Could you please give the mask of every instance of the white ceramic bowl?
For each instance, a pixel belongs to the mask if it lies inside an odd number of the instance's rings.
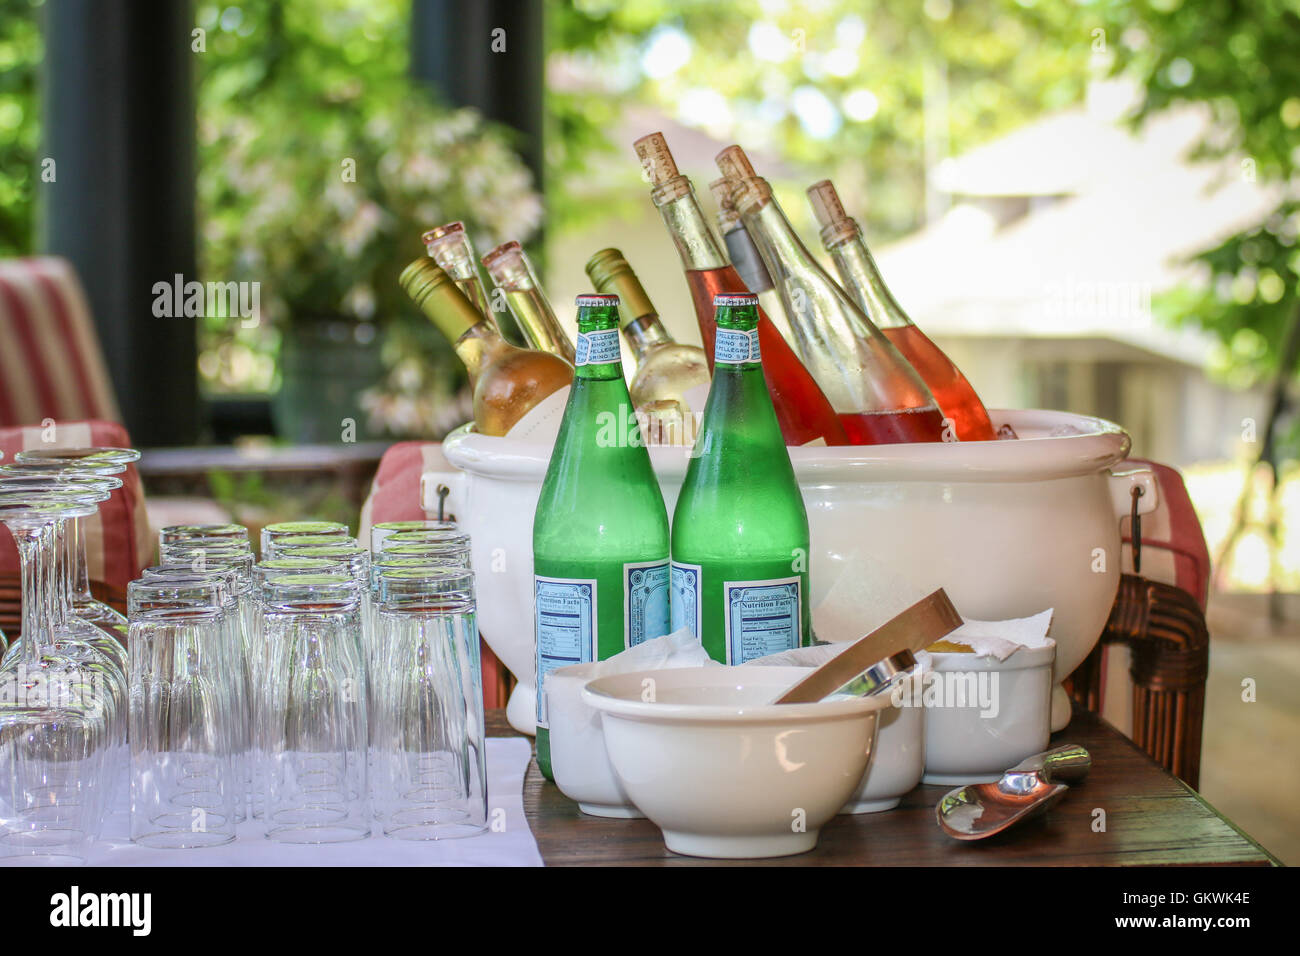
[[[584,663],[559,668],[549,673],[546,685],[551,762],[555,783],[566,796],[578,803],[581,811],[594,816],[628,818],[642,817],[617,779],[607,754],[602,726],[602,713],[583,700],[582,689],[593,677],[598,663]]]
[[[606,747],[617,778],[636,806],[662,830],[667,848],[681,854],[717,858],[756,858],[797,854],[815,847],[821,827],[837,813],[861,780],[870,758],[878,712],[890,704],[886,697],[775,706],[769,702],[807,673],[805,668],[720,666],[629,673],[590,681],[582,697],[602,713]]]
[[[944,587],[962,615],[983,620],[1006,620],[1054,608],[1052,635],[1058,643],[1055,678],[1059,684],[1094,646],[1113,603],[1121,571],[1119,521],[1130,512],[1132,485],[1143,486],[1139,509],[1145,515],[1157,505],[1157,488],[1150,471],[1111,473],[1129,452],[1129,436],[1111,422],[1061,412],[993,410],[994,422],[1012,424],[1021,440],[790,449],[808,512],[811,533],[810,600],[815,622],[827,615],[844,622],[844,633],[818,633],[824,640],[850,640],[876,627],[938,587]],[[533,594],[531,548],[532,519],[550,456],[550,445],[481,435],[462,427],[447,437],[442,450],[457,471],[426,472],[422,494],[423,506],[436,512],[440,483],[451,489],[447,504],[472,538],[473,562],[480,569],[478,623],[488,643],[519,681],[507,707],[511,725],[528,734],[535,731],[535,648],[531,623]],[[671,516],[688,462],[683,448],[655,447],[650,453]],[[1068,699],[1058,694],[1058,730],[1069,717]]]
[[[931,653],[931,667],[924,681],[937,680],[936,688],[923,691],[925,707],[925,783],[947,785],[992,782],[1027,757],[1046,749],[1049,742],[1053,660],[1057,647],[1051,642],[1044,648],[1021,648],[1004,660],[967,653]],[[992,704],[985,708],[980,698]],[[968,706],[953,706],[964,700]]]
[[[840,812],[848,814],[872,813],[888,810],[897,806],[901,798],[921,783],[925,759],[925,713],[922,707],[896,707],[891,704],[880,711],[875,744],[870,762],[861,782]]]

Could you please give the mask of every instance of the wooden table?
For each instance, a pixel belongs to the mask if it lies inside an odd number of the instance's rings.
[[[586,816],[530,763],[524,784],[523,804],[545,865],[787,865],[877,865],[881,866],[1048,865],[1108,866],[1199,865],[1267,866],[1278,862],[1183,783],[1163,769],[1096,714],[1077,709],[1069,728],[1053,737],[1053,743],[1073,742],[1085,746],[1093,756],[1093,771],[1046,815],[982,842],[964,843],[943,836],[935,823],[934,806],[949,788],[921,785],[905,796],[897,808],[883,813],[837,817],[823,829],[817,849],[799,856],[757,861],[704,860],[676,855],[665,849],[659,829],[647,820],[614,820]],[[490,735],[515,735],[501,711],[491,711],[488,721]],[[1094,831],[1095,809],[1105,810],[1105,832]]]

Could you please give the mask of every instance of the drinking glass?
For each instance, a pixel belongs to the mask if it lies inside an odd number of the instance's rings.
[[[356,547],[360,545],[357,539],[345,533],[336,534],[304,535],[297,535],[274,538],[269,543],[269,549],[263,554],[264,558],[271,559],[282,556],[286,548],[317,547]]]
[[[291,574],[267,579],[261,590],[262,625],[269,663],[258,706],[265,725],[262,760],[267,784],[266,820],[269,839],[298,843],[331,843],[365,838],[370,832],[367,775],[368,735],[366,673],[361,642],[361,603],[358,582],[350,575]]]
[[[459,568],[390,569],[381,575],[376,615],[385,665],[374,681],[376,696],[374,733],[376,814],[386,834],[400,839],[431,840],[475,835],[487,826],[487,795],[481,679],[472,572]]]
[[[471,552],[468,544],[437,542],[412,542],[393,544],[390,539],[386,544],[386,550],[376,557],[385,559],[396,558],[422,558],[434,563],[461,566],[469,569],[472,565]]]
[[[191,579],[146,578],[129,584],[130,644],[131,840],[158,849],[216,846],[233,841],[244,795],[238,762],[237,686],[243,681],[233,660],[227,618],[233,609],[225,594],[228,584],[219,578]]]
[[[371,527],[370,538],[370,549],[373,554],[377,554],[383,550],[383,541],[393,534],[411,531],[430,530],[454,530],[457,526],[454,521],[438,520],[403,520],[377,523]]]
[[[264,585],[271,578],[293,575],[350,574],[349,568],[344,563],[323,559],[301,558],[275,558],[261,561],[254,566],[251,592],[254,597],[255,610],[249,635],[250,649],[247,657],[250,674],[250,701],[252,709],[252,815],[256,820],[264,817],[266,787],[264,758],[266,730],[261,706],[262,696],[256,689],[263,687],[269,666],[267,646],[262,629],[262,616],[259,599]]]
[[[214,558],[212,563],[198,570],[187,564],[154,566],[143,570],[141,581],[160,585],[217,586],[217,603],[222,614],[221,625],[227,660],[231,669],[230,685],[231,712],[229,716],[232,753],[236,776],[234,814],[236,823],[243,822],[247,815],[248,798],[253,789],[253,710],[251,704],[252,688],[248,629],[251,615],[244,613],[249,604],[249,576],[241,565],[221,564]],[[251,560],[252,555],[240,555]]]
[[[347,526],[339,522],[310,520],[273,523],[264,527],[261,532],[260,553],[265,557],[271,557],[272,543],[280,538],[304,535],[337,534],[348,534]]]
[[[233,523],[211,523],[205,524],[172,525],[162,528],[159,533],[159,547],[185,540],[199,538],[222,538],[250,544],[248,530],[245,526]]]

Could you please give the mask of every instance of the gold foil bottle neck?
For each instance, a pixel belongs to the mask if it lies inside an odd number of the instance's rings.
[[[484,316],[464,294],[449,275],[431,258],[425,256],[413,261],[404,268],[398,281],[413,301],[439,328],[454,344],[464,333],[484,320]]]
[[[627,320],[626,324],[647,315],[657,314],[644,288],[619,249],[607,248],[595,253],[586,264],[585,270],[598,292],[614,292],[620,297],[623,312]]]

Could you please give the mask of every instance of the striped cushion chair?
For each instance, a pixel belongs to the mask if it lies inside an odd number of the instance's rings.
[[[127,586],[152,560],[155,549],[148,522],[142,485],[135,467],[131,466],[120,476],[125,485],[100,507],[98,514],[85,520],[89,574],[94,595],[124,612]],[[130,447],[130,438],[123,426],[113,422],[89,421],[63,421],[54,424],[0,428],[0,449],[6,462],[11,461],[17,452],[32,448],[69,448],[95,446]],[[10,533],[0,527],[0,627],[10,639],[16,637],[20,628],[19,568],[16,550]]]
[[[433,519],[438,516],[422,511],[420,497],[421,475],[427,471],[447,471],[453,468],[443,455],[439,443],[409,441],[391,445],[381,460],[361,515],[360,540],[368,542],[372,524],[391,521]],[[486,644],[481,644],[481,655],[485,708],[504,707],[513,685],[512,677]]]
[[[1122,574],[1118,594],[1099,644],[1071,677],[1071,690],[1077,702],[1098,713],[1138,743],[1155,760],[1195,788],[1198,784],[1210,637],[1204,615],[1210,584],[1210,559],[1202,529],[1180,474],[1171,466],[1133,458],[1120,466],[1150,468],[1155,474],[1160,496],[1156,511],[1140,519],[1140,569],[1134,555],[1132,519],[1124,518],[1121,527],[1123,539],[1122,568],[1134,571]]]
[[[0,427],[73,420],[120,421],[119,414],[85,296],[69,262],[53,256],[0,261]]]

